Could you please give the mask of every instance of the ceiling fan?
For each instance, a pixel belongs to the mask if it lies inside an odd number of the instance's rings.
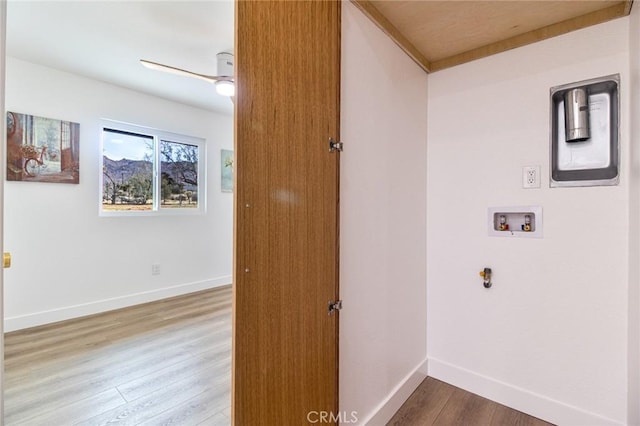
[[[217,93],[221,95],[233,97],[235,95],[234,74],[234,59],[233,54],[226,52],[221,52],[216,55],[217,61],[217,72],[219,75],[215,76],[197,73],[179,68],[142,59],[139,61],[142,65],[150,69],[168,72],[177,75],[196,78],[214,83]]]

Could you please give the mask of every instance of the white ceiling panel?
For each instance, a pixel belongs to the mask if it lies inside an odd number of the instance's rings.
[[[230,99],[216,94],[213,84],[201,80],[179,76],[148,69],[140,65],[139,60],[145,59],[204,74],[216,75],[216,53],[223,51],[232,52],[234,44],[234,4],[232,0],[223,1],[42,1],[8,0],[7,5],[7,55],[20,59],[110,83],[178,102],[213,111],[231,114],[234,108]]]

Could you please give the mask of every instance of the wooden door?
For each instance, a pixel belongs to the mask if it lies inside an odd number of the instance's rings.
[[[236,177],[234,294],[233,415],[235,425],[302,425],[318,419],[322,412],[337,414],[338,314],[328,315],[328,301],[336,299],[338,291],[338,191],[339,153],[329,153],[329,137],[338,138],[339,105],[340,1],[258,1],[237,1],[236,18]]]

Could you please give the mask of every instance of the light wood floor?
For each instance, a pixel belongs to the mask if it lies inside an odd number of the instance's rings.
[[[433,425],[448,426],[552,426],[551,424],[463,390],[428,376],[394,416],[387,426],[429,426]]]
[[[96,315],[11,333],[5,335],[5,425],[52,426],[83,425],[206,425],[230,425],[231,303],[231,286]]]
[[[177,425],[228,426],[230,421],[231,307],[231,287],[228,286],[92,316],[5,334],[5,425],[37,426],[162,425]],[[432,378],[427,378],[394,416],[388,425],[407,426],[460,426],[546,426],[550,424]]]

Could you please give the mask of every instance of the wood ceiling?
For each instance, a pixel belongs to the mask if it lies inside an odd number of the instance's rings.
[[[634,1],[606,0],[481,0],[471,1],[449,0],[351,0],[354,4],[385,32],[427,72],[433,72],[597,24],[628,15]]]

